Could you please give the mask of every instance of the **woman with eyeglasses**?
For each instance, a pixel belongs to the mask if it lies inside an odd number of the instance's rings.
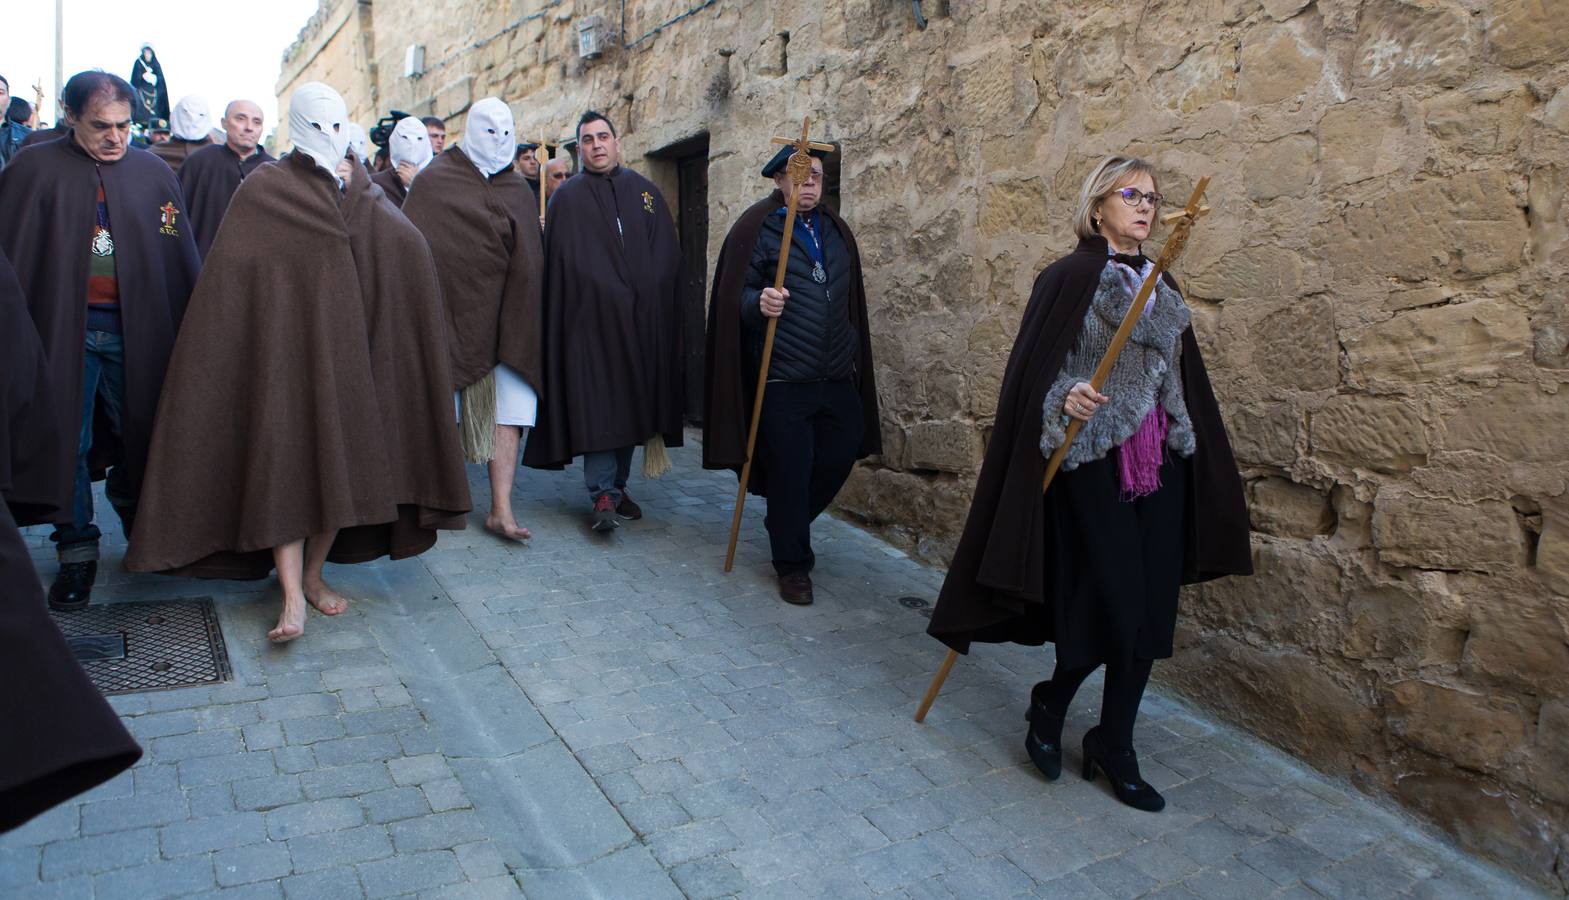
[[[1163,203],[1152,164],[1137,158],[1113,155],[1099,163],[1084,182],[1073,217],[1078,247],[1039,274],[1005,372],[994,427],[966,525],[927,631],[961,654],[975,641],[1056,645],[1055,672],[1031,690],[1025,750],[1048,781],[1061,775],[1063,722],[1078,688],[1098,667],[1106,670],[1099,723],[1082,736],[1084,777],[1105,773],[1118,800],[1141,810],[1156,812],[1166,805],[1158,791],[1142,779],[1133,745],[1134,722],[1155,659],[1171,657],[1180,585],[1251,572],[1249,529],[1240,478],[1179,287],[1164,275],[1100,392],[1089,380],[1153,263],[1141,251]],[[1046,465],[1074,419],[1084,423],[1048,491],[1040,490]]]

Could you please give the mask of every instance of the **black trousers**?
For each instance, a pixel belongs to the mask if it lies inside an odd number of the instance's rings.
[[[811,571],[815,560],[810,544],[810,524],[833,500],[853,468],[864,430],[860,395],[851,379],[819,382],[770,382],[766,389],[759,431],[760,460],[765,478],[767,511],[766,522],[775,569],[780,575]]]

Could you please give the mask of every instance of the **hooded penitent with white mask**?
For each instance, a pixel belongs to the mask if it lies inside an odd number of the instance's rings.
[[[415,178],[402,211],[426,237],[435,260],[446,306],[454,390],[461,391],[461,437],[465,454],[474,462],[491,460],[492,509],[486,526],[510,539],[528,536],[512,515],[510,496],[521,435],[534,425],[540,374],[541,241],[537,197],[511,163],[515,144],[511,111],[500,99],[488,98],[475,103],[469,114],[461,146],[448,148]]]
[[[462,146],[470,161],[486,176],[492,176],[511,166],[515,154],[514,119],[510,108],[498,98],[485,98],[472,106],[467,116]]]
[[[289,107],[289,134],[296,150],[315,161],[317,165],[336,177],[336,167],[346,154],[350,139],[348,116],[345,103],[336,91],[321,82],[310,82],[301,86],[291,95]]]
[[[205,99],[196,95],[186,95],[174,105],[170,118],[171,139],[148,148],[161,158],[178,174],[185,160],[192,152],[211,143],[210,133],[212,125],[209,107]]]
[[[363,127],[356,123],[350,122],[347,126],[349,137],[349,148],[361,163],[368,166],[369,160],[367,152],[368,148],[368,137]]]
[[[434,545],[437,528],[462,528],[470,501],[453,415],[444,312],[434,266],[423,237],[370,182],[364,168],[355,162],[341,191],[335,171],[349,143],[344,103],[329,87],[310,83],[292,96],[288,118],[296,152],[255,170],[236,190],[208,255],[164,383],[143,504],[125,561],[130,569],[205,577],[257,579],[279,566],[285,606],[271,640],[290,640],[303,632],[307,601],[328,615],[341,611],[344,600],[320,582],[322,558],[345,564],[415,555]]]
[[[412,115],[399,120],[389,138],[388,151],[392,166],[370,176],[372,182],[380,187],[393,203],[401,207],[408,194],[408,183],[398,169],[406,165],[412,167],[415,174],[423,170],[434,159],[427,129],[422,120]]]
[[[170,120],[171,132],[174,138],[190,141],[208,141],[211,128],[211,119],[209,107],[205,99],[195,95],[187,95],[179,100],[173,108]]]

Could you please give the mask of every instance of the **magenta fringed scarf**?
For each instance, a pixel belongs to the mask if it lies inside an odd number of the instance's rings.
[[[1122,499],[1128,501],[1153,494],[1161,487],[1160,473],[1168,427],[1165,413],[1158,402],[1142,422],[1136,432],[1117,449]]]

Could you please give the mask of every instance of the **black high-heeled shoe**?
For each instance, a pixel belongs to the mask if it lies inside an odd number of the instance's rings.
[[[1118,750],[1107,747],[1101,740],[1098,725],[1086,733],[1083,740],[1083,775],[1086,780],[1094,781],[1096,767],[1106,774],[1114,793],[1122,803],[1143,811],[1160,812],[1166,805],[1162,795],[1141,778],[1135,752],[1131,749]]]
[[[1027,708],[1025,717],[1029,724],[1025,740],[1025,747],[1030,758],[1047,780],[1052,781],[1060,777],[1062,765],[1061,734],[1064,722],[1063,717],[1056,715],[1038,700],[1041,684],[1033,690],[1030,704]]]

